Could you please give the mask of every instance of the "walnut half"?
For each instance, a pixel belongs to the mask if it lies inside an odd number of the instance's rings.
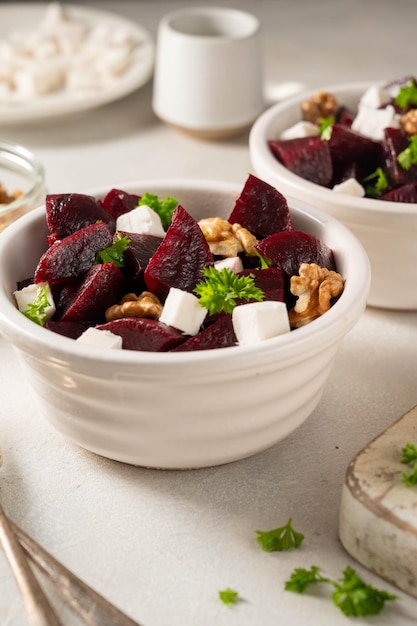
[[[303,120],[319,125],[322,119],[332,116],[336,116],[339,106],[335,97],[329,93],[320,91],[315,93],[312,97],[302,102],[301,107],[303,116]]]
[[[105,317],[107,321],[113,321],[117,319],[132,317],[139,318],[149,318],[158,319],[162,312],[163,307],[158,298],[150,292],[144,291],[138,296],[133,293],[129,293],[124,296],[119,304],[114,305],[108,308],[105,313]]]
[[[258,242],[255,236],[248,230],[237,223],[233,224],[219,217],[201,219],[198,223],[206,239],[212,254],[227,257],[235,257],[241,252],[245,251],[250,256],[256,256],[255,246]]]
[[[291,327],[295,328],[303,326],[317,318],[330,309],[331,305],[331,299],[337,297],[342,293],[344,286],[344,282],[342,276],[337,272],[323,268],[316,264],[311,264],[303,263],[300,267],[298,276],[292,276],[290,280],[290,292],[299,298],[289,313],[289,318]]]

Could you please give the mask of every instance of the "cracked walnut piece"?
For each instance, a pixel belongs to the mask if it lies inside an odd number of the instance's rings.
[[[417,109],[411,109],[401,117],[401,126],[404,131],[410,134],[417,134]]]
[[[138,296],[133,293],[129,293],[124,296],[120,302],[120,304],[113,305],[106,310],[105,315],[106,321],[113,321],[117,319],[132,317],[137,318],[149,318],[158,319],[162,312],[163,307],[158,298],[150,292],[144,291]]]
[[[9,194],[3,184],[0,183],[0,204],[8,204],[12,202],[23,195],[21,190],[17,190],[13,191],[13,193]]]
[[[250,256],[257,256],[255,246],[258,242],[255,236],[251,234],[248,230],[237,223],[233,224],[219,217],[201,219],[198,223],[206,239],[212,254],[227,257],[235,257],[241,252],[245,251]]]
[[[302,102],[301,107],[303,116],[303,120],[319,125],[322,119],[332,116],[335,117],[339,107],[337,100],[332,94],[319,91],[310,98]]]
[[[344,283],[342,276],[337,272],[323,268],[313,263],[311,264],[303,263],[300,267],[298,276],[292,276],[290,280],[290,289],[292,294],[299,297],[297,301],[289,313],[289,318],[291,327],[295,328],[303,326],[317,318],[330,309],[331,305],[331,299],[340,295],[343,291]]]

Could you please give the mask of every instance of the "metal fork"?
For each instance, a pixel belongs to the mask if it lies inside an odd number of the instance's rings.
[[[26,608],[29,624],[33,626],[62,626],[41,588],[26,558],[27,555],[35,566],[47,576],[63,599],[82,617],[88,626],[141,626],[118,609],[80,579],[52,556],[7,517],[0,505],[0,543],[5,552],[16,580]]]

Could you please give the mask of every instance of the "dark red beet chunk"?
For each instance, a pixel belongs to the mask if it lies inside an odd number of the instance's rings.
[[[273,153],[281,163],[291,171],[309,181],[324,186],[329,186],[333,176],[333,168],[329,145],[327,141],[321,140],[319,136],[312,136],[288,140],[272,140],[267,143]]]
[[[93,265],[97,253],[107,247],[112,245],[113,239],[111,234],[106,225],[102,223],[90,225],[70,235],[64,239],[53,244],[44,254],[41,258],[35,271],[34,282],[36,283],[45,281],[51,284],[63,282],[69,279],[75,279],[83,275],[86,270]]]
[[[241,195],[236,202],[233,210],[228,220],[231,224],[237,223],[247,229],[258,238],[263,238],[276,232],[284,230],[292,230],[293,226],[286,199],[282,194],[269,184],[250,174],[241,193]]]
[[[336,270],[333,251],[315,236],[301,231],[292,231],[290,232],[283,232],[275,234],[259,242],[256,247],[263,257],[272,261],[273,265],[284,270],[290,276],[297,275],[301,264],[304,263],[315,263],[330,270]]]
[[[387,201],[400,202],[413,203],[417,203],[417,183],[413,182],[396,188],[386,193],[379,197],[380,200]]]
[[[355,115],[344,106],[342,106],[339,110],[336,117],[336,122],[339,124],[344,125],[350,127],[352,124]]]
[[[45,328],[51,331],[75,340],[92,325],[87,322],[75,321],[49,321],[45,323]]]
[[[237,344],[237,339],[233,327],[231,315],[221,315],[210,325],[198,334],[186,340],[186,341],[170,351],[176,352],[202,350],[220,348],[233,346]]]
[[[155,253],[162,241],[162,238],[146,234],[131,233],[120,231],[123,236],[127,236],[130,240],[130,244],[123,257],[124,262],[124,266],[122,270],[130,286],[129,290],[143,289],[144,285],[144,272],[150,259]]]
[[[407,170],[402,168],[397,159],[398,155],[406,149],[409,145],[408,135],[400,129],[388,128],[384,132],[384,139],[383,146],[384,160],[383,169],[386,173],[392,187],[400,186],[417,180],[417,168],[414,164]]]
[[[46,212],[47,222],[50,233],[47,241],[51,246],[55,241],[63,239],[75,232],[99,221],[109,224],[111,232],[114,232],[114,220],[111,214],[93,197],[88,195],[75,193],[68,194],[51,194],[46,196]]]
[[[382,152],[381,144],[380,143],[362,135],[344,125],[338,124],[333,124],[332,129],[331,136],[328,142],[333,163],[348,162],[357,161],[366,162],[367,170],[372,173],[379,164]]]
[[[205,238],[198,224],[194,219],[182,206],[178,205],[173,214],[171,224],[160,246],[149,262],[144,274],[145,282],[149,291],[155,294],[163,301],[167,295],[171,286],[191,292],[201,279],[201,270],[213,264],[213,257]]]
[[[245,270],[239,273],[239,276],[245,276],[253,274],[255,286],[262,290],[265,296],[265,300],[285,301],[285,279],[283,269],[272,267],[261,270],[257,269],[251,270]]]
[[[130,211],[137,207],[141,197],[135,194],[131,194],[125,191],[113,188],[107,194],[101,203],[111,214],[116,219],[121,215]]]
[[[102,322],[105,318],[105,312],[108,307],[117,303],[120,299],[124,292],[124,278],[121,270],[111,263],[106,263],[92,266],[87,272],[81,281],[76,290],[71,301],[60,316],[60,321],[88,321],[94,323]]]
[[[133,350],[163,352],[169,351],[188,338],[179,331],[158,321],[152,319],[136,318],[125,318],[98,325],[97,328],[101,330],[107,330],[122,337],[122,349]]]

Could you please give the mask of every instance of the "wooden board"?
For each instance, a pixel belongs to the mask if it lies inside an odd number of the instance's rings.
[[[362,564],[389,582],[417,598],[417,486],[408,487],[402,482],[401,475],[413,467],[401,463],[402,449],[408,442],[417,443],[417,405],[389,427],[355,456],[348,467],[342,491],[339,525],[339,534],[342,544],[349,553]]]

